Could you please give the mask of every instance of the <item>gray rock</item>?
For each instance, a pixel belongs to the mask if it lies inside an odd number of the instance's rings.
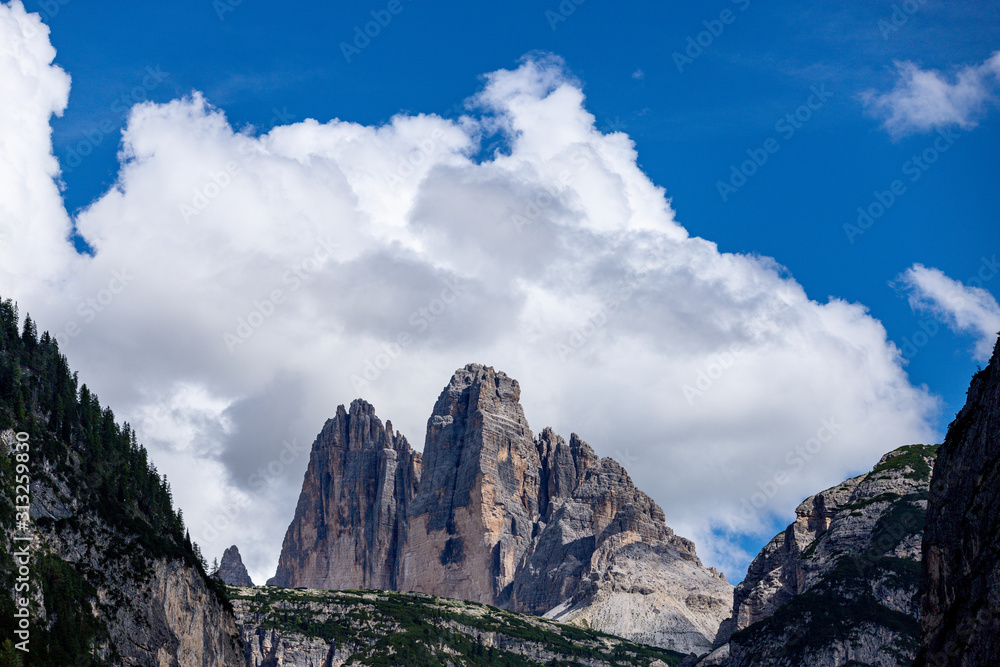
[[[728,640],[729,657],[717,650],[705,664],[754,667],[769,665],[823,667],[850,663],[894,667],[911,664],[917,650],[920,543],[936,446],[913,445],[885,454],[871,472],[846,481],[804,501],[796,510],[796,521],[778,535],[759,553],[735,593],[732,624],[723,627],[715,645]]]
[[[967,402],[950,427],[933,473],[923,549],[923,595],[921,599],[921,649],[915,666],[948,665],[962,666],[995,665],[1000,653],[1000,518],[996,509],[1000,504],[1000,346],[998,342],[988,366],[974,376],[967,394]]]
[[[359,399],[352,402],[349,412],[339,405],[335,418],[327,421],[314,443],[294,517],[286,533],[275,576],[268,581],[268,585],[330,589],[397,589],[401,552],[407,535],[407,510],[419,481],[421,455],[412,450],[404,437],[392,429],[391,421],[383,425],[369,403]]]
[[[428,420],[424,451],[424,468],[418,494],[411,505],[409,532],[403,560],[402,590],[417,591],[489,604],[499,604],[515,576],[515,570],[531,540],[534,523],[539,517],[540,462],[534,439],[519,402],[520,388],[516,380],[491,368],[473,363],[457,371],[440,395]]]
[[[239,667],[243,665],[235,619],[209,588],[202,576],[182,559],[154,557],[141,546],[133,535],[104,521],[73,492],[72,476],[81,474],[79,458],[70,449],[68,470],[61,470],[39,455],[32,481],[32,517],[39,521],[31,524],[33,565],[44,554],[58,561],[93,588],[94,598],[85,601],[97,622],[106,630],[93,645],[93,655],[79,656],[74,664],[93,664],[93,657],[109,664]],[[32,617],[42,624],[52,620],[53,601],[46,601],[43,587],[36,582],[31,585]],[[11,553],[14,547],[11,534],[5,531],[0,536],[0,550]],[[13,431],[3,431],[0,440],[6,444],[13,440]]]
[[[224,551],[223,557],[220,563],[218,572],[216,576],[224,583],[231,586],[254,586],[252,581],[242,561],[241,556],[237,547],[234,545]]]
[[[316,441],[294,519],[285,538],[277,574],[268,584],[336,589],[380,589],[422,592],[554,617],[679,651],[708,650],[732,604],[732,587],[715,570],[703,568],[690,541],[677,536],[666,526],[663,511],[633,484],[625,470],[612,459],[601,459],[574,433],[568,442],[547,428],[534,438],[519,402],[520,388],[516,380],[489,367],[471,364],[457,371],[439,396],[428,423],[423,458],[411,451],[404,438],[383,429],[369,404],[355,400],[348,415],[342,408]]]

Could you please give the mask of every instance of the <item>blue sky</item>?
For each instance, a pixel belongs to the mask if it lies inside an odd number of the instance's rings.
[[[64,117],[53,122],[55,149],[64,165],[81,142],[97,147],[64,177],[66,205],[71,211],[87,205],[116,180],[122,100],[166,101],[198,89],[236,125],[261,127],[308,118],[378,124],[403,111],[457,115],[486,72],[513,66],[524,54],[539,50],[560,55],[583,84],[588,106],[602,129],[624,131],[635,141],[642,167],[654,182],[665,187],[682,224],[692,233],[718,243],[720,250],[774,256],[815,299],[832,295],[866,304],[900,346],[919,329],[920,318],[889,283],[915,261],[936,267],[960,281],[976,275],[982,260],[1000,250],[1000,201],[995,158],[1000,139],[1000,114],[990,113],[896,202],[877,224],[850,243],[844,228],[901,174],[903,164],[932,144],[933,133],[893,139],[864,108],[862,93],[892,87],[895,60],[909,60],[945,72],[986,59],[1000,44],[1000,7],[990,2],[949,3],[929,1],[907,5],[906,21],[893,20],[894,2],[761,3],[748,1],[703,3],[562,3],[511,2],[484,6],[401,1],[401,10],[364,49],[345,57],[342,42],[354,46],[354,27],[364,27],[387,3],[214,3],[207,0],[156,5],[123,2],[112,11],[88,3],[25,3],[48,20],[60,63],[73,77],[73,95]],[[967,354],[968,339],[945,331],[914,356],[907,370],[915,383],[925,383],[946,400],[938,423],[944,427],[963,403],[967,380],[976,367]],[[717,184],[772,136],[781,147],[737,192],[724,201]],[[774,126],[810,98],[812,86],[823,85],[831,96],[800,129]],[[722,25],[701,55],[687,41]],[[170,74],[163,83],[142,91],[149,66]],[[100,124],[111,120],[117,130],[103,137]],[[727,26],[718,17],[727,9],[733,18]]]
[[[306,141],[322,142],[303,121],[341,119],[365,128],[388,126],[397,115],[439,114],[460,127],[463,113],[476,119],[475,147],[453,149],[481,165],[500,155],[520,155],[510,134],[491,131],[484,108],[503,117],[499,92],[473,110],[464,103],[491,86],[488,74],[558,57],[554,84],[581,90],[598,133],[625,133],[634,144],[635,164],[654,186],[664,187],[676,224],[727,253],[774,259],[776,280],[795,279],[811,301],[825,304],[819,328],[877,360],[891,352],[848,330],[860,317],[828,304],[829,298],[863,306],[907,358],[900,365],[909,383],[897,396],[898,380],[871,380],[872,394],[850,410],[883,401],[912,415],[882,433],[858,421],[857,446],[838,445],[838,455],[773,498],[759,524],[742,531],[723,517],[755,488],[752,483],[724,503],[706,499],[685,514],[668,483],[641,469],[665,465],[718,466],[724,479],[740,466],[729,453],[770,443],[778,462],[789,447],[766,428],[782,426],[779,407],[721,402],[657,442],[656,427],[616,433],[667,401],[684,401],[680,388],[711,362],[677,343],[690,368],[671,375],[671,390],[634,409],[592,397],[623,378],[622,339],[648,325],[685,330],[691,321],[725,321],[729,300],[679,299],[666,288],[646,294],[641,280],[625,300],[637,310],[614,321],[616,340],[588,348],[608,374],[588,385],[584,365],[525,399],[535,431],[548,419],[565,434],[576,429],[603,455],[616,455],[661,504],[678,532],[694,535],[706,560],[732,572],[731,581],[805,495],[872,466],[880,454],[919,436],[939,437],[963,402],[968,379],[983,359],[975,322],[993,323],[995,300],[970,292],[975,307],[959,314],[942,305],[941,293],[958,288],[948,279],[1000,294],[993,259],[1000,251],[996,157],[1000,136],[997,77],[985,65],[1000,46],[1000,8],[993,2],[870,2],[766,3],[750,0],[689,3],[511,2],[493,4],[396,2],[282,4],[231,0],[107,5],[25,1],[50,26],[56,64],[73,78],[65,113],[52,119],[52,151],[61,164],[62,196],[71,218],[101,200],[83,219],[77,247],[89,243],[96,257],[50,283],[71,286],[59,307],[26,305],[48,328],[61,329],[79,299],[96,291],[111,265],[147,247],[138,235],[163,201],[139,198],[132,184],[156,167],[165,180],[200,167],[197,160],[155,167],[168,151],[171,128],[207,122],[209,111],[168,107],[137,120],[128,160],[118,159],[128,112],[134,102],[172,103],[198,91],[235,131],[297,124]],[[408,312],[427,297],[360,290],[350,279],[330,277],[328,309],[344,309],[343,321],[327,321],[305,306],[286,326],[345,336],[316,344],[315,353],[342,360],[336,383],[323,384],[286,353],[291,338],[270,337],[257,376],[218,343],[217,326],[202,337],[195,317],[169,339],[179,358],[199,358],[202,369],[168,370],[149,360],[167,326],[154,309],[158,292],[142,293],[148,279],[64,347],[116,410],[140,421],[165,404],[171,416],[145,439],[174,482],[181,505],[214,507],[247,495],[243,459],[266,464],[286,433],[308,442],[335,405],[352,399],[350,378],[401,326],[343,295],[352,291]],[[442,318],[462,339],[427,338],[425,355],[392,365],[393,386],[375,383],[362,392],[418,446],[434,396],[459,361],[488,360],[529,384],[530,354],[499,347],[486,334],[450,312]],[[950,85],[976,71],[980,87],[924,124],[906,118],[893,125],[891,92],[902,84],[906,62]],[[304,460],[288,469],[265,500],[278,508],[266,528],[196,529],[210,554],[237,540],[278,541],[289,518]],[[425,266],[482,279],[476,302],[497,318],[517,311],[526,293],[490,291],[492,275],[450,261],[472,241],[444,250]],[[827,405],[870,385],[831,377],[827,392],[794,384],[809,377],[802,362],[799,377],[765,390],[798,411],[797,399],[824,416]],[[423,282],[421,250],[434,244],[431,234],[400,255],[389,245],[373,254],[391,258],[373,274],[392,284]],[[204,501],[197,482],[181,479],[194,460],[212,463],[233,487]],[[255,579],[272,567],[278,545],[244,549]],[[219,284],[192,286],[183,303],[163,308],[177,321]],[[324,403],[299,410],[279,398],[320,387]],[[866,208],[893,200],[862,234],[846,230]],[[745,366],[750,386],[775,364],[796,364],[793,356]],[[802,442],[819,424],[787,423],[788,442]],[[586,255],[596,268],[578,294],[601,284],[600,249]],[[365,44],[355,33],[380,17],[385,24]],[[273,423],[256,425],[251,414],[263,404],[273,408]],[[13,281],[4,291],[28,300],[40,293]],[[240,248],[259,228],[249,224],[225,248]],[[309,182],[309,170],[302,177],[275,170],[270,181]],[[141,383],[114,364],[132,365],[151,380]],[[231,291],[250,303],[268,290]],[[696,512],[716,512],[699,535]],[[545,323],[517,330],[531,342]],[[116,209],[115,189],[137,207]],[[922,168],[912,161],[927,151],[936,160]],[[756,433],[753,446],[740,440],[741,428]],[[449,227],[450,238],[465,240],[463,227]],[[672,359],[655,341],[646,343],[663,359]],[[637,379],[627,384],[638,391],[655,380]],[[356,350],[358,362],[343,360],[341,349]],[[738,543],[734,551],[704,541]],[[239,262],[244,269],[268,248]],[[159,147],[143,153],[141,137]],[[262,442],[245,436],[254,424]],[[730,421],[734,432],[709,424]]]

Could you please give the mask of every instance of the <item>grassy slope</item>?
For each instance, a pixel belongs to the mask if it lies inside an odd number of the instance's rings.
[[[377,591],[328,591],[260,587],[228,589],[239,615],[264,627],[323,639],[354,651],[348,664],[382,666],[403,665],[506,665],[512,667],[575,665],[584,660],[596,660],[618,666],[647,666],[657,660],[669,665],[678,665],[685,656],[679,653],[635,643],[613,636],[532,616],[513,613],[484,605],[421,594]],[[502,635],[513,643],[525,646],[536,645],[559,656],[543,664],[514,652],[489,646],[479,641],[479,635]]]

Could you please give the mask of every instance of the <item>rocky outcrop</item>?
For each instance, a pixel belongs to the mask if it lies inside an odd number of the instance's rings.
[[[401,589],[497,605],[506,598],[517,567],[532,538],[534,526],[539,515],[540,461],[532,434],[519,403],[520,389],[517,381],[488,367],[469,365],[457,371],[439,397],[428,422],[424,451],[424,467],[419,491],[410,510],[409,539],[404,553]]]
[[[886,454],[871,471],[807,499],[796,509],[796,520],[770,542],[751,564],[746,577],[735,591],[731,626],[723,630],[718,643],[729,643],[702,661],[702,665],[754,666],[778,665],[791,667],[860,664],[894,667],[911,664],[917,649],[920,546],[936,446],[912,445]]]
[[[134,535],[101,519],[81,498],[68,477],[80,462],[70,453],[71,466],[60,473],[54,465],[38,465],[32,483],[30,564],[41,585],[34,584],[31,589],[37,608],[33,613],[40,625],[52,627],[68,614],[67,605],[72,605],[76,624],[73,633],[94,635],[91,647],[82,642],[80,654],[49,655],[50,664],[92,664],[91,655],[111,664],[138,664],[165,667],[202,667],[208,665],[242,667],[241,647],[234,617],[210,588],[205,577],[183,558],[154,557]],[[4,454],[13,443],[13,431],[3,432]],[[0,550],[9,554],[10,544],[4,544]]]
[[[331,589],[397,589],[402,550],[407,534],[407,511],[415,493],[420,474],[421,456],[412,450],[404,437],[392,429],[391,421],[383,425],[370,404],[360,399],[352,402],[349,412],[340,405],[334,418],[327,421],[314,443],[294,517],[286,533],[275,577],[268,581],[269,585]]]
[[[938,456],[932,479],[923,550],[923,594],[921,600],[921,651],[914,665],[978,666],[995,664],[1000,651],[1000,516],[996,510],[1000,505],[1000,346],[998,342],[990,364],[974,376],[968,391],[966,404],[951,425]]]
[[[254,585],[242,561],[241,556],[237,547],[234,545],[225,550],[216,575],[224,584],[231,586],[241,586],[245,587]]]
[[[418,496],[412,505],[408,543],[405,550],[403,588],[487,603],[520,612],[540,614],[682,652],[707,650],[730,609],[732,588],[720,574],[703,568],[690,541],[675,536],[665,523],[663,509],[635,487],[625,470],[611,458],[601,459],[574,433],[568,442],[546,428],[534,439],[519,403],[519,383],[493,368],[472,364],[458,371],[440,396],[429,421],[424,453],[425,467]]]
[[[268,667],[275,665],[310,667],[336,667],[361,664],[396,665],[583,665],[590,667],[663,667],[680,664],[683,655],[532,616],[522,615],[472,602],[441,598],[417,593],[293,590],[277,588],[235,589],[229,589],[242,633],[248,667]]]
[[[634,485],[624,469],[612,459],[589,460],[590,448],[574,436],[571,440],[591,463],[570,497],[553,506],[550,515],[546,517],[514,583],[511,608],[582,625],[684,653],[708,651],[721,623],[729,616],[733,587],[717,572],[703,567],[690,541],[676,536],[666,525],[662,509]]]
[[[374,588],[422,592],[494,605],[515,611],[548,616],[686,653],[707,651],[732,605],[732,587],[716,571],[702,567],[691,542],[677,536],[666,526],[663,512],[650,497],[636,489],[625,470],[611,458],[601,459],[574,433],[568,443],[548,428],[534,438],[519,402],[520,388],[516,380],[489,367],[472,364],[458,370],[439,396],[428,423],[419,487],[413,492],[420,462],[398,434],[392,446],[397,464],[394,488],[375,475],[376,465],[357,466],[349,491],[342,491],[345,463],[322,464],[336,472],[320,474],[322,462],[344,457],[323,452],[365,449],[335,443],[334,435],[318,438],[294,519],[285,539],[277,576],[268,583],[331,589]],[[376,496],[381,505],[395,508],[398,541],[383,550],[386,569],[380,577],[363,575],[360,535],[384,534],[362,526],[360,517],[376,514]],[[367,419],[363,432],[377,422],[369,405],[356,400],[349,416],[341,410],[323,432],[342,433],[339,442],[348,443],[356,410]],[[405,526],[399,523],[405,509],[409,515]],[[397,495],[387,502],[392,487]]]
[[[116,600],[114,622],[110,624],[113,640],[125,660],[122,664],[148,664],[163,667],[201,667],[209,665],[242,666],[237,628],[233,615],[216,602],[201,578],[193,569],[178,562],[161,559],[152,564],[150,579],[140,582],[126,584],[123,591],[130,600],[124,604]],[[99,591],[106,602],[119,597],[106,591]]]

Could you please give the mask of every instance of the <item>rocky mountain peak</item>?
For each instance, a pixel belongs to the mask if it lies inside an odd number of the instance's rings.
[[[276,574],[268,583],[272,585],[334,589],[359,588],[394,589],[397,584],[400,556],[407,529],[407,509],[419,482],[421,455],[412,450],[404,436],[393,431],[390,421],[383,425],[371,403],[358,399],[352,402],[349,410],[339,406],[333,419],[328,420],[314,442],[295,515],[285,537]]]
[[[912,444],[886,453],[868,473],[847,480],[803,501],[796,510],[796,520],[769,542],[750,565],[747,575],[735,590],[732,620],[724,625],[717,642],[722,645],[700,665],[823,665],[848,664],[908,664],[914,657],[918,633],[917,618],[920,548],[931,473],[938,447]],[[893,655],[892,662],[884,662],[885,655]]]
[[[512,581],[517,564],[527,545],[538,513],[539,459],[533,436],[519,402],[520,388],[516,380],[487,366],[471,364],[457,370],[439,396],[428,421],[423,455],[424,467],[420,488],[410,510],[410,536],[403,565],[403,585],[408,589],[492,604],[497,603],[505,587]]]
[[[358,400],[325,425],[314,447],[296,514],[287,534],[274,584],[323,588],[391,588],[494,605],[515,611],[551,616],[682,652],[707,650],[731,607],[733,589],[718,572],[703,568],[690,541],[676,536],[666,525],[664,512],[649,496],[637,489],[623,467],[610,458],[602,459],[574,432],[568,442],[548,427],[534,437],[519,401],[521,388],[515,379],[488,366],[473,364],[457,369],[438,397],[428,422],[422,459],[410,451],[402,436],[382,427],[370,405]],[[364,547],[373,541],[382,547],[372,559]],[[381,481],[394,468],[394,485]],[[377,465],[371,462],[378,451],[386,455]]]
[[[583,479],[588,469],[598,463],[599,459],[590,446],[573,433],[568,444],[550,428],[546,427],[539,435],[536,442],[540,463],[540,477],[539,510],[543,519],[550,516],[559,503],[571,497],[574,491]]]
[[[231,586],[254,586],[254,585],[242,561],[240,553],[236,545],[233,545],[225,550],[218,569],[217,577],[224,583]]]

